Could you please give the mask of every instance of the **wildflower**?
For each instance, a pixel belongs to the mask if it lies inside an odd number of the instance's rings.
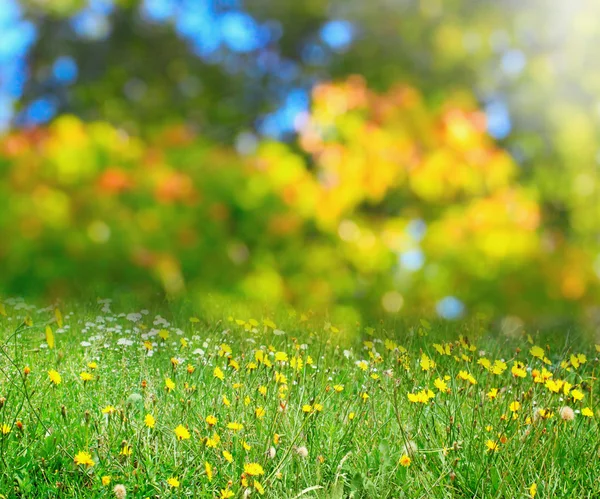
[[[400,465],[404,467],[409,467],[411,463],[411,458],[407,455],[405,454],[400,458],[399,463]]]
[[[213,475],[213,469],[209,462],[207,461],[205,461],[205,471],[209,482],[212,481]]]
[[[571,395],[574,401],[579,401],[583,400],[584,396],[584,395],[580,390],[574,389],[576,390],[572,390]]]
[[[489,452],[494,452],[498,450],[498,443],[497,441],[489,440],[486,442],[486,446]]]
[[[114,406],[110,405],[109,405],[105,407],[100,411],[104,414],[108,414],[109,415],[114,413],[115,411],[116,413],[116,409]]]
[[[208,415],[205,420],[206,422],[209,426],[213,426],[216,425],[217,421],[217,418],[213,415]]]
[[[432,369],[436,366],[435,362],[424,353],[423,353],[420,360],[420,364],[422,371],[428,371]]]
[[[124,443],[120,452],[119,451],[119,455],[128,456],[132,454],[132,448],[126,443]]]
[[[487,396],[489,400],[493,400],[497,397],[498,393],[498,389],[496,388],[492,388],[487,394]]]
[[[117,499],[125,499],[126,495],[126,490],[125,486],[121,484],[117,484],[113,489],[114,494]]]
[[[302,458],[306,458],[307,457],[309,453],[307,448],[304,446],[300,446],[302,447],[298,447],[295,449],[297,454]]]
[[[190,434],[187,428],[182,425],[177,426],[174,431],[177,438],[177,440],[181,441],[182,440],[186,440],[190,438]]]
[[[594,413],[591,408],[587,407],[586,407],[582,409],[581,414],[585,417],[592,418],[594,417]]]
[[[261,407],[257,407],[255,411],[255,413],[256,417],[260,419],[264,417],[266,413],[265,409]]]
[[[2,434],[4,435],[8,435],[11,431],[11,427],[8,425],[4,423],[0,428]]]
[[[516,412],[520,410],[521,409],[521,405],[520,402],[516,401],[512,401],[509,407],[509,408],[511,412]]]
[[[575,418],[575,414],[572,408],[568,407],[569,406],[564,406],[559,410],[559,414],[561,418],[565,421],[571,421]]]
[[[168,478],[167,481],[168,485],[173,488],[177,488],[181,485],[180,484],[179,480],[175,477],[170,477],[172,478]]]
[[[224,459],[225,457],[226,461],[230,463],[233,462],[233,457],[231,453],[225,450],[222,452]]]
[[[48,375],[50,380],[54,385],[58,385],[60,384],[62,380],[60,375],[56,370],[52,369],[48,371]]]
[[[275,353],[275,360],[279,362],[284,362],[288,361],[288,356],[285,352],[279,351]]]
[[[187,373],[189,374],[193,374],[195,370],[195,367],[193,365],[189,364],[188,363],[187,369]]]
[[[256,480],[254,480],[253,484],[256,490],[258,491],[260,495],[264,495],[265,491],[263,486]]]
[[[101,477],[101,482],[103,486],[107,486],[109,485],[111,481],[111,477],[106,475]]]
[[[74,458],[74,462],[78,465],[84,465],[88,467],[90,467],[94,466],[94,462],[92,458],[91,454],[85,451],[81,451],[76,454]]]
[[[437,379],[434,382],[434,386],[441,392],[447,392],[448,390],[448,388],[446,382],[439,378],[435,378]]]
[[[89,381],[92,381],[94,378],[94,376],[90,373],[83,371],[85,372],[81,372],[80,375],[81,380],[83,380],[84,384]]]
[[[530,354],[534,357],[541,359],[544,357],[544,351],[541,347],[537,346],[533,346],[530,350]]]
[[[478,383],[477,382],[475,378],[467,371],[463,370],[460,370],[458,376],[459,378],[469,382],[470,383],[474,385]]]
[[[246,451],[250,451],[252,448],[246,441],[242,441],[242,446]]]
[[[217,378],[222,381],[224,380],[224,373],[218,366],[214,368],[213,375],[216,379]]]
[[[144,419],[145,426],[152,429],[155,427],[155,418],[150,414],[146,414],[145,418]]]
[[[219,499],[229,499],[233,497],[234,497],[234,493],[228,488],[224,489],[221,489]]]
[[[241,424],[236,422],[231,422],[227,424],[227,428],[234,431],[240,431],[245,427]]]
[[[507,369],[507,365],[503,361],[497,360],[496,360],[490,369],[490,372],[495,375],[500,375]]]
[[[168,393],[175,389],[175,383],[170,379],[172,378],[166,378],[165,381],[165,387]]]
[[[525,378],[527,374],[527,372],[522,363],[516,362],[511,369],[511,372],[515,378],[516,377]]]
[[[529,493],[531,497],[531,498],[535,498],[535,497],[537,493],[537,484],[534,482],[529,488]]]
[[[333,386],[334,391],[338,393],[342,392],[344,389],[344,385],[338,384]]]
[[[31,372],[31,368],[29,366],[25,366],[23,370],[23,374],[26,378]]]
[[[249,463],[244,465],[244,473],[251,476],[259,476],[264,474],[265,473],[263,468],[260,464],[256,463]]]

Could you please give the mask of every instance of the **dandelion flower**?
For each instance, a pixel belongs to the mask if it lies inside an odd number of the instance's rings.
[[[174,431],[178,440],[186,440],[190,438],[190,433],[187,428],[182,425],[177,426]]]
[[[575,414],[572,408],[568,407],[569,406],[564,406],[559,410],[559,414],[562,420],[567,421],[571,421],[575,418]]]
[[[411,458],[407,455],[405,454],[400,458],[399,463],[400,465],[404,467],[409,467],[411,463]]]
[[[263,468],[260,464],[256,463],[249,463],[244,465],[244,472],[248,475],[253,476],[257,476],[262,475],[265,473]]]
[[[126,490],[125,486],[121,484],[117,484],[113,489],[114,494],[117,499],[125,499],[126,495]]]
[[[109,485],[111,481],[111,477],[106,475],[104,476],[102,476],[101,481],[103,486],[107,486]]]
[[[11,428],[10,426],[6,424],[2,424],[2,425],[0,428],[1,432],[3,435],[7,435],[11,432]]]
[[[227,428],[234,431],[240,431],[245,427],[241,424],[236,422],[231,422],[227,424]]]
[[[76,454],[74,458],[74,462],[78,465],[84,465],[88,467],[90,467],[94,466],[94,462],[92,458],[91,454],[85,451],[81,451]]]
[[[145,426],[152,429],[155,427],[155,422],[156,424],[155,418],[150,414],[146,414],[145,418],[144,419]]]
[[[170,477],[172,478],[168,478],[167,481],[168,485],[173,488],[177,488],[181,485],[180,484],[179,480],[175,477]]]
[[[208,415],[205,420],[208,425],[212,426],[216,425],[217,421],[217,418],[213,415]]]
[[[587,407],[583,409],[582,408],[581,414],[585,417],[592,418],[594,417],[594,413],[592,409],[588,407]]]
[[[54,385],[58,385],[60,384],[62,380],[60,375],[56,370],[52,369],[48,371],[48,375],[50,380]]]

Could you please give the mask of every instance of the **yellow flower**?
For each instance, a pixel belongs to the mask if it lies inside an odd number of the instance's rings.
[[[486,446],[488,450],[488,451],[493,452],[498,450],[498,443],[497,441],[489,440],[486,442]]]
[[[167,330],[163,329],[161,330],[160,330],[158,334],[160,338],[164,341],[166,341],[169,337],[169,333]]]
[[[261,407],[257,407],[255,411],[255,413],[256,417],[260,419],[264,417],[266,413],[265,409]]]
[[[582,408],[581,414],[586,417],[592,418],[594,417],[594,413],[592,409],[588,407],[587,407],[583,409]]]
[[[250,451],[252,448],[246,441],[242,441],[242,445],[243,447],[246,451]]]
[[[213,469],[209,462],[207,461],[205,461],[205,469],[207,477],[210,483],[211,480],[212,482],[213,474]]]
[[[111,482],[111,478],[112,477],[104,475],[106,476],[102,476],[101,481],[103,486],[108,486]]]
[[[224,380],[224,373],[218,366],[214,368],[213,375],[214,377],[219,379],[220,380]]]
[[[521,407],[521,404],[517,401],[512,401],[509,407],[510,411],[515,412],[519,411]]]
[[[534,483],[529,487],[529,493],[531,497],[531,498],[535,498],[535,497],[537,493],[537,485],[538,484]]]
[[[54,385],[58,385],[60,384],[62,380],[60,375],[56,370],[52,369],[48,371],[48,375],[50,380]]]
[[[146,414],[144,421],[145,425],[149,428],[154,428],[155,426],[155,418],[150,414]]]
[[[368,363],[364,360],[362,360],[358,362],[357,365],[362,371],[366,371],[368,368]]]
[[[436,379],[434,382],[434,386],[441,392],[447,392],[448,390],[447,384],[441,379],[440,378],[436,378]]]
[[[120,452],[119,451],[119,455],[122,455],[127,456],[132,454],[132,448],[128,444],[124,444]]]
[[[195,370],[195,367],[193,366],[194,365],[188,364],[186,369],[187,369],[188,374],[193,374]]]
[[[543,358],[545,353],[543,349],[541,347],[537,346],[533,346],[530,350],[530,354],[534,357],[541,359]]]
[[[275,353],[275,360],[279,362],[283,362],[288,361],[288,357],[287,353],[280,351],[279,351]]]
[[[217,418],[213,415],[208,415],[205,420],[208,425],[212,426],[216,425],[217,421]]]
[[[241,424],[236,422],[231,422],[227,424],[227,428],[234,431],[240,431],[245,427]]]
[[[571,391],[571,395],[574,401],[580,401],[584,399],[584,394],[579,390],[576,389]]]
[[[333,386],[334,391],[338,393],[342,392],[344,389],[344,385],[338,384]]]
[[[224,459],[225,457],[226,461],[230,463],[233,462],[233,457],[231,453],[225,450],[222,452]]]
[[[168,485],[173,488],[177,488],[181,485],[180,484],[179,480],[175,477],[170,477],[172,478],[168,478],[167,481]]]
[[[497,388],[493,388],[487,393],[487,398],[488,396],[489,400],[492,400],[496,398],[498,394],[498,390]]]
[[[186,440],[190,438],[190,434],[187,428],[182,425],[179,425],[174,431],[178,440]]]
[[[175,383],[170,379],[172,378],[166,378],[165,381],[165,387],[168,393],[175,389]]]
[[[302,411],[305,413],[310,413],[312,410],[312,406],[308,404],[304,404],[302,407]]]
[[[230,400],[224,395],[222,397],[222,401],[225,406],[229,407],[231,404]]]
[[[259,476],[264,474],[265,473],[263,468],[260,464],[256,463],[249,463],[244,465],[244,471],[247,475],[254,476]]]
[[[435,362],[424,353],[423,353],[420,360],[420,365],[422,370],[424,371],[428,371],[431,369],[435,368],[436,365]]]
[[[90,467],[94,466],[94,462],[90,453],[83,451],[81,451],[76,454],[74,458],[74,462],[78,465],[84,465],[88,467]]]
[[[109,405],[105,407],[100,411],[104,414],[114,414],[112,413],[116,412],[116,408],[114,406],[110,405]]]
[[[88,368],[93,370],[97,369],[98,366],[96,362],[94,361],[90,362],[87,365]]]
[[[94,376],[90,373],[84,371],[80,373],[80,377],[84,382],[91,381],[94,379]]]
[[[409,456],[405,454],[400,458],[399,463],[400,465],[404,467],[409,467],[411,463],[411,460]]]
[[[500,375],[507,369],[507,365],[503,361],[497,360],[496,360],[490,369],[490,372],[495,375]]]
[[[264,495],[265,491],[264,487],[256,480],[254,480],[254,484],[253,482],[254,487],[259,493],[260,495]]]
[[[459,378],[469,382],[470,383],[474,385],[478,383],[477,382],[475,378],[467,371],[463,370],[460,370],[458,376]]]
[[[5,435],[9,434],[11,431],[11,427],[8,425],[4,423],[0,428],[2,434]]]
[[[234,497],[234,493],[228,488],[222,490],[221,489],[219,498],[222,499],[229,499],[233,497]]]
[[[525,378],[527,374],[527,372],[523,365],[519,363],[515,363],[511,369],[511,372],[515,378],[516,377]]]

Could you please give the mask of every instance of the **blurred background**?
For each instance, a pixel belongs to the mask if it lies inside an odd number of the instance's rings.
[[[600,2],[593,0],[548,1],[426,0],[0,0],[0,294],[43,298],[110,295],[131,291],[139,296],[202,297],[208,295],[276,307],[283,304],[366,317],[425,315],[450,320],[478,314],[512,323],[569,319],[597,324],[600,316],[600,57]]]

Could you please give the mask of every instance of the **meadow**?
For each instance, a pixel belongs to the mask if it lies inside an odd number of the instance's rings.
[[[197,316],[185,308],[169,306],[151,310],[123,307],[104,299],[88,305],[62,304],[41,308],[11,298],[0,306],[1,355],[0,394],[0,497],[149,497],[401,498],[438,497],[598,497],[599,442],[596,380],[599,346],[579,335],[542,336],[522,331],[504,336],[475,321],[456,323],[388,323],[372,327],[335,325],[315,315],[281,311],[271,317]]]

